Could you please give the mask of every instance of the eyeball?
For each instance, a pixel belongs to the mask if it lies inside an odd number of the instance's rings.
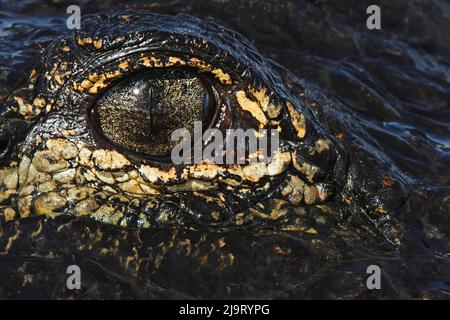
[[[212,122],[216,112],[216,98],[210,85],[198,71],[185,68],[166,68],[164,69],[155,69],[130,76],[114,85],[101,96],[89,110],[90,116],[99,132],[108,140],[114,144],[126,150],[146,156],[158,158],[169,157],[172,149],[178,141],[171,141],[171,134],[175,129],[185,128],[190,132],[194,132],[194,122],[201,121],[204,127],[208,127]]]

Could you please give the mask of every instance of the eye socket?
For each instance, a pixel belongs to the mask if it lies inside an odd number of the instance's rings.
[[[99,98],[90,110],[91,116],[96,126],[103,135],[112,142],[128,150],[148,156],[162,158],[170,156],[171,150],[179,142],[171,140],[171,135],[174,130],[185,127],[192,135],[195,121],[201,121],[204,127],[208,127],[214,118],[217,102],[210,85],[200,73],[190,69],[165,68],[167,69],[156,69],[132,76],[118,83]]]

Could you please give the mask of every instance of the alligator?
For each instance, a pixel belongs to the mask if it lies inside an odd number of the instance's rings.
[[[435,281],[449,280],[448,242],[450,202],[448,190],[432,189],[400,168],[384,153],[367,141],[368,132],[346,109],[346,103],[263,54],[244,36],[213,21],[186,14],[171,15],[137,8],[83,16],[83,27],[74,33],[68,32],[46,44],[41,60],[30,69],[26,81],[2,96],[0,131],[2,146],[0,177],[0,296],[7,298],[298,298],[324,297],[367,298],[392,297],[446,297],[444,292],[430,287],[428,280],[418,280],[426,268],[408,268],[412,281],[394,278],[406,261],[410,267],[427,261]],[[280,150],[267,162],[236,164],[199,163],[174,165],[167,156],[174,144],[169,138],[173,130],[182,127],[192,129],[194,121],[201,121],[203,126],[224,131],[228,129],[275,129],[280,135]],[[378,264],[386,273],[383,291],[371,291],[366,286],[366,267]],[[70,290],[66,285],[66,267],[78,264],[82,273],[81,290]]]

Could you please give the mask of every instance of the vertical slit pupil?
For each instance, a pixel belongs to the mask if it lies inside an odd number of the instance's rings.
[[[116,84],[99,98],[92,109],[92,116],[95,124],[103,136],[115,144],[130,151],[154,157],[165,157],[170,155],[172,148],[179,142],[171,140],[171,135],[174,130],[184,128],[193,134],[194,122],[201,121],[204,127],[209,125],[215,110],[215,100],[207,83],[201,79],[198,72],[190,69],[172,68],[165,69],[156,69],[132,76]]]

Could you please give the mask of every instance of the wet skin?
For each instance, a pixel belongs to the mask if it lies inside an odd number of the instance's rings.
[[[434,202],[436,212],[448,212],[449,204],[445,194],[430,190],[394,165],[387,156],[374,150],[360,137],[341,129],[346,126],[359,133],[358,124],[339,112],[345,107],[339,100],[301,79],[279,64],[263,57],[250,42],[238,34],[219,25],[186,15],[168,16],[142,11],[124,11],[106,17],[99,15],[87,16],[78,34],[55,40],[47,47],[41,63],[32,70],[27,84],[8,95],[2,110],[2,140],[6,142],[0,172],[1,194],[0,259],[2,295],[6,297],[222,298],[372,297],[364,286],[365,267],[375,262],[367,254],[384,253],[376,263],[395,257],[385,268],[395,273],[401,261],[395,262],[396,253],[406,251],[411,264],[427,255],[419,231],[408,232],[417,222],[411,219],[411,208],[418,210]],[[195,117],[221,130],[232,128],[271,128],[280,131],[281,150],[270,163],[237,165],[197,164],[176,166],[161,155],[168,150],[165,133],[183,124],[190,124]],[[138,112],[146,112],[145,106],[138,108],[130,92],[139,81],[166,89],[165,98],[160,100],[152,95],[151,106],[157,100],[166,107],[175,105],[171,119],[153,108],[146,123]],[[65,288],[65,267],[78,263],[83,271],[83,288],[76,293]],[[386,285],[386,296],[404,294],[420,295],[406,283]],[[448,262],[440,252],[433,260],[440,276],[448,275]],[[205,111],[203,96],[212,93],[212,112]],[[436,225],[446,234],[442,219]],[[342,277],[332,285],[329,278]],[[138,135],[149,127],[153,128],[144,135]],[[435,248],[445,250],[439,241]],[[424,270],[409,270],[413,275]]]

